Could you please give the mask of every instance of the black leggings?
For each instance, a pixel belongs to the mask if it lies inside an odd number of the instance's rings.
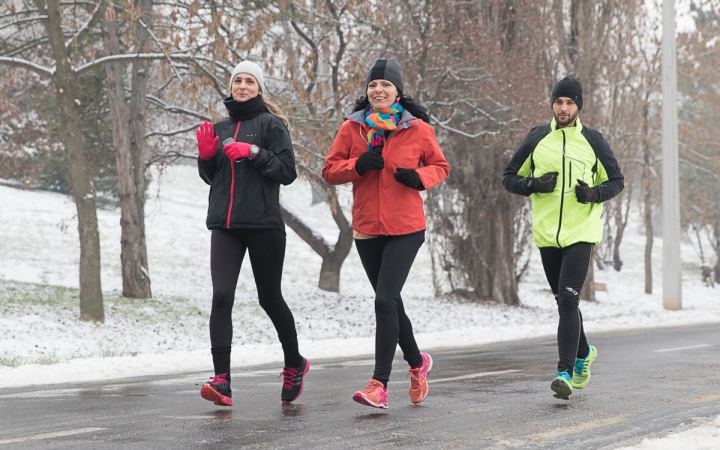
[[[294,318],[282,295],[281,282],[286,242],[286,236],[283,230],[276,229],[262,230],[213,229],[211,239],[211,272],[213,288],[212,308],[210,318],[210,335],[216,374],[229,372],[229,358],[233,332],[231,315],[239,274],[246,250],[248,251],[259,298],[259,303],[271,320],[276,330],[283,349],[286,367],[299,367],[303,361],[299,352]]]
[[[541,257],[546,276],[557,303],[559,315],[559,323],[557,336],[559,359],[557,372],[566,371],[571,375],[576,357],[584,358],[588,353],[589,349],[584,332],[582,317],[579,307],[579,295],[585,281],[588,271],[593,248],[593,244],[581,242],[562,248],[548,247],[540,248]]]
[[[392,363],[397,345],[402,349],[404,358],[412,368],[422,364],[422,359],[413,334],[412,325],[405,312],[401,296],[402,289],[418,251],[425,239],[425,231],[415,233],[399,236],[384,236],[367,239],[355,239],[356,247],[366,273],[376,293],[375,301],[376,323],[375,366],[373,378],[386,384],[389,379],[392,367]]]

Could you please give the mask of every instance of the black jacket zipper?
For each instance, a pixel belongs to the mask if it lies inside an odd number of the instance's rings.
[[[559,237],[561,231],[562,221],[564,202],[564,182],[561,186],[561,201],[557,233],[556,237],[556,241],[559,247],[561,248]],[[562,168],[563,182],[565,178],[565,163],[566,141],[566,137],[564,131],[565,130],[561,130],[563,136],[562,159]]]

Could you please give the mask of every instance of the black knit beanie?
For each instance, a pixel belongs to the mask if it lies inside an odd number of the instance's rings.
[[[553,104],[556,99],[560,97],[567,97],[572,99],[577,105],[579,110],[581,110],[583,105],[582,90],[582,86],[579,81],[571,77],[566,77],[556,83],[552,91],[551,104]]]
[[[366,76],[366,88],[371,81],[381,79],[388,80],[394,84],[401,94],[403,90],[403,85],[401,68],[396,58],[393,57],[389,59],[376,58]]]

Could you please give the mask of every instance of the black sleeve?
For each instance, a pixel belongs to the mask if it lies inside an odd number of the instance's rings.
[[[216,163],[216,158],[214,157],[209,160],[203,160],[198,157],[198,166],[199,174],[202,179],[206,184],[211,185],[217,168]]]
[[[597,204],[611,199],[618,195],[624,188],[624,176],[621,171],[619,164],[612,151],[609,145],[602,135],[598,131],[588,129],[586,136],[598,159],[603,166],[607,174],[608,179],[596,187],[598,191],[599,196]]]
[[[262,174],[275,181],[285,185],[291,184],[297,177],[295,165],[294,155],[290,133],[280,118],[273,116],[266,129],[263,138],[263,147],[253,163],[254,167]]]
[[[550,132],[549,125],[534,127],[527,135],[514,154],[510,162],[503,173],[503,184],[506,190],[514,194],[528,196],[533,193],[532,188],[527,186],[526,177],[518,176],[518,172],[530,156],[541,139],[542,139]]]

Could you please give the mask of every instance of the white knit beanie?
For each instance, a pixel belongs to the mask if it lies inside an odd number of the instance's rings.
[[[234,80],[236,75],[240,73],[247,73],[254,77],[258,83],[260,88],[261,92],[265,92],[265,88],[264,81],[263,72],[259,65],[253,62],[246,60],[236,65],[232,73],[231,79],[231,85]]]

